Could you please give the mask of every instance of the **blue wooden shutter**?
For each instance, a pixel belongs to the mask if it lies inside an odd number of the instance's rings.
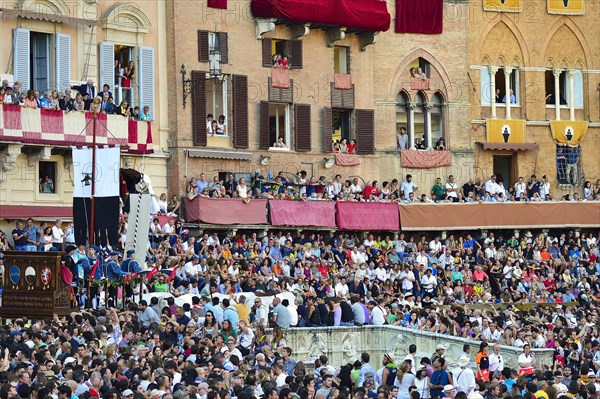
[[[108,84],[114,96],[115,84],[115,78],[114,59],[115,61],[114,44],[111,42],[100,42],[99,45],[99,74],[98,91],[102,91],[104,84]]]
[[[155,81],[154,60],[154,48],[148,47],[138,47],[138,72],[137,76],[139,95],[138,94],[140,112],[145,106],[149,106],[151,118],[154,119],[154,85]]]
[[[70,39],[70,35],[62,34],[56,34],[55,37],[56,63],[56,89],[62,91],[71,87],[70,62],[71,64]]]
[[[31,87],[30,56],[30,30],[18,28],[13,30],[13,73],[13,81],[20,80],[22,84],[22,90],[27,92]]]

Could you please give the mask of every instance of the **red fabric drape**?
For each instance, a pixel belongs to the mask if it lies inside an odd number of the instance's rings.
[[[21,106],[17,105],[7,104],[2,104],[3,110],[4,129],[9,129],[22,130],[21,111]]]
[[[187,221],[201,221],[205,223],[222,225],[231,224],[267,224],[267,217],[266,212],[267,200],[252,200],[246,204],[240,199],[213,199],[198,197],[193,200],[184,199],[187,219]]]
[[[319,201],[294,201],[270,200],[269,203],[271,225],[276,226],[301,226],[330,227],[335,228],[335,202]]]
[[[443,0],[396,0],[396,24],[395,33],[441,34],[443,29]]]
[[[290,89],[290,73],[289,69],[281,68],[272,68],[272,84],[273,88],[279,88]]]
[[[399,212],[398,205],[394,203],[337,202],[336,206],[337,212],[336,218],[338,228],[350,230],[386,230],[397,231],[400,227]]]
[[[375,31],[385,31],[389,29],[391,17],[387,10],[386,2],[378,0],[251,0],[251,10],[254,17],[267,18],[276,18],[305,23],[313,23],[344,27],[362,30]]]
[[[64,114],[62,110],[57,110],[41,109],[41,127],[42,133],[55,133],[62,134],[64,133],[63,118]]]
[[[223,9],[227,9],[227,0],[208,0],[208,7],[215,8]]]
[[[357,154],[339,153],[335,153],[335,157],[336,165],[341,166],[355,166],[360,165],[360,158]]]
[[[433,168],[451,165],[451,152],[447,151],[401,151],[401,166],[404,168]]]

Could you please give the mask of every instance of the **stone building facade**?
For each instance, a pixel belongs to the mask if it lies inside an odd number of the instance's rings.
[[[545,106],[545,93],[540,95],[547,71],[556,68],[581,70],[583,85],[580,96],[584,104],[575,106],[575,121],[591,121],[581,145],[581,167],[585,178],[600,177],[600,167],[593,154],[598,149],[598,46],[592,38],[598,33],[599,6],[587,4],[584,15],[548,14],[545,0],[522,3],[520,13],[484,9],[488,0],[444,1],[443,33],[439,35],[395,34],[393,20],[389,31],[377,33],[274,19],[254,18],[249,1],[229,0],[225,11],[187,0],[167,3],[169,76],[174,85],[169,89],[170,145],[169,180],[171,193],[184,193],[186,180],[204,173],[209,178],[235,173],[237,177],[283,171],[290,175],[305,169],[309,176],[358,176],[365,180],[401,180],[410,172],[420,188],[418,194],[428,192],[435,179],[453,174],[461,184],[471,177],[487,178],[496,171],[512,184],[520,175],[547,174],[555,188],[557,184],[556,146],[550,131],[553,109]],[[481,105],[483,83],[489,92],[489,81],[481,81],[482,66],[504,66],[503,62],[519,68],[519,80],[510,82],[523,106],[513,106],[510,119],[523,120],[525,124],[506,123],[522,141],[503,146],[492,145],[500,136],[488,137],[488,119],[493,119],[490,105]],[[331,162],[330,137],[358,139],[360,165],[340,166]],[[280,52],[291,54],[289,76],[293,89],[284,90],[273,88],[272,68],[265,58]],[[433,147],[442,135],[449,155],[438,151],[409,151],[401,158],[396,136],[402,126],[425,148]],[[208,113],[227,117],[229,136],[198,137]],[[335,73],[351,74],[353,97],[331,89]],[[220,64],[220,79],[210,77],[211,53],[227,54]],[[421,67],[427,77],[427,84],[411,81],[410,69]],[[583,191],[580,182],[561,185],[560,193]],[[496,107],[495,119],[507,120],[506,108]],[[190,84],[185,91],[181,84],[183,64]],[[396,14],[395,1],[387,0],[387,9],[392,17]],[[282,136],[287,148],[272,148],[278,136]],[[562,120],[568,120],[570,108],[561,109]],[[248,132],[237,137],[236,126]],[[186,107],[181,104],[187,89]]]

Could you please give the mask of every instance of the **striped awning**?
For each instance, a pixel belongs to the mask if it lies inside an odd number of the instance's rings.
[[[508,151],[516,151],[537,150],[539,146],[535,143],[504,143],[484,142],[486,143],[481,143],[483,147],[483,150]]]
[[[249,152],[230,151],[202,149],[188,149],[187,152],[188,156],[196,158],[222,159],[231,160],[252,160],[253,154]]]

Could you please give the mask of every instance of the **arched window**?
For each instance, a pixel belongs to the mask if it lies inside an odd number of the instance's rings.
[[[414,124],[413,124],[415,140],[417,144],[417,148],[426,148],[426,109],[425,107],[426,103],[426,99],[425,95],[421,92],[417,93],[414,109]]]
[[[444,136],[444,126],[443,103],[444,103],[442,95],[440,93],[436,93],[432,99],[432,106],[430,110],[431,116],[431,126],[432,140],[435,148],[435,143],[442,137]]]
[[[408,134],[408,112],[409,100],[408,95],[404,92],[400,92],[396,98],[396,131],[398,135],[399,135],[403,127]]]

